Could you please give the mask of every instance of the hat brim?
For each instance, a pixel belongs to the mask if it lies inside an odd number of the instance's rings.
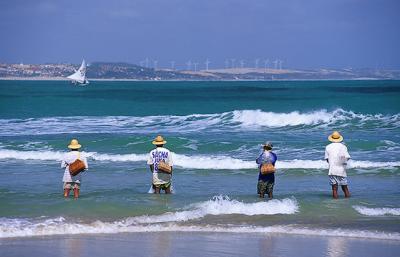
[[[328,138],[329,141],[332,142],[338,143],[343,141],[343,136],[341,136],[338,138],[333,138],[331,134]]]
[[[79,144],[77,145],[68,145],[68,148],[71,149],[80,149],[81,147],[81,145]]]
[[[152,144],[155,145],[163,145],[167,143],[168,142],[164,140],[164,141],[161,142],[157,141],[153,141]]]

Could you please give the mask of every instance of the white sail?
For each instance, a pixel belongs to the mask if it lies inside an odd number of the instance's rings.
[[[72,80],[72,82],[82,84],[88,84],[89,82],[86,78],[86,65],[85,60],[83,60],[81,65],[79,69],[73,74],[67,77],[67,78]]]

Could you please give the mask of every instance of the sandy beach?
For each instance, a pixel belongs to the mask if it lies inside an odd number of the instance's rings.
[[[370,257],[377,256],[398,256],[400,245],[398,241],[384,240],[365,240],[335,237],[323,237],[271,234],[249,234],[213,233],[171,232],[164,232],[160,233],[127,233],[108,235],[77,235],[27,238],[19,239],[0,239],[1,257],[40,256],[71,256],[90,257],[94,256],[101,257],[111,256],[115,257],[124,256],[146,257],[150,256],[165,257],[169,256],[182,257],[190,256],[194,257],[217,256],[236,257],[253,256],[320,257],[322,256],[333,257],[356,256]]]

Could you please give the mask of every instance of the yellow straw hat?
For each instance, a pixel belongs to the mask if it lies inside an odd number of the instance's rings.
[[[81,146],[78,141],[77,139],[72,139],[70,143],[70,145],[68,145],[68,148],[71,149],[77,149],[81,148]]]
[[[343,135],[342,137],[338,131],[334,131],[328,138],[329,141],[333,142],[338,143],[343,141]]]
[[[157,145],[163,145],[167,143],[161,135],[158,135],[154,140],[152,143],[152,144]]]

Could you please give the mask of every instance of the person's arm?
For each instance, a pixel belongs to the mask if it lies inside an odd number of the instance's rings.
[[[324,157],[327,162],[329,163],[329,155],[327,149],[325,149],[325,157]]]
[[[69,165],[68,164],[65,160],[65,157],[64,157],[61,163],[61,168],[65,168]]]
[[[171,174],[173,170],[173,161],[172,152],[170,152],[168,156],[168,163],[167,161],[168,164],[171,168]]]
[[[150,153],[148,157],[147,163],[149,166],[151,172],[153,173],[154,169],[154,165],[153,160],[151,153]]]
[[[271,159],[271,163],[275,166],[275,164],[277,160],[278,159],[276,154],[272,152],[271,153],[271,157],[272,155]]]
[[[85,157],[83,157],[83,161],[85,165],[85,170],[88,170],[89,167],[88,166],[87,158]]]
[[[351,156],[349,155],[347,147],[345,145],[345,154],[344,152],[346,160],[349,161],[347,160],[351,159]]]
[[[256,160],[257,165],[258,164],[262,164],[263,163],[263,159],[264,151],[263,151]]]

